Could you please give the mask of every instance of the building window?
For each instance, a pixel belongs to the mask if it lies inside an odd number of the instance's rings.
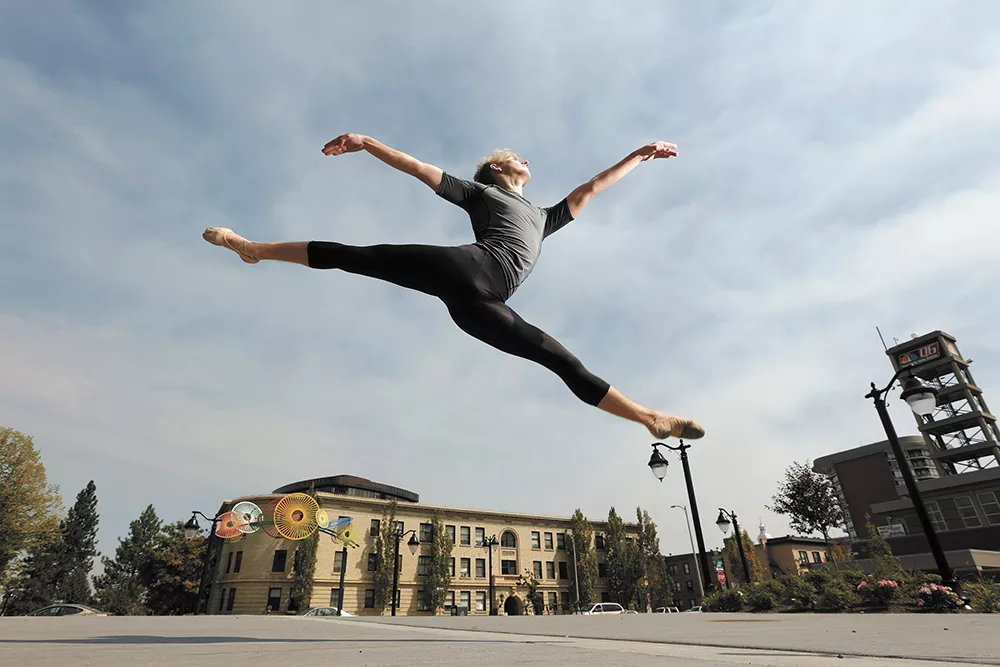
[[[508,530],[504,531],[501,537],[501,547],[506,548],[516,548],[517,544],[515,543],[517,542],[515,534],[512,531]]]
[[[533,561],[533,573],[536,579],[542,579],[542,561]]]
[[[531,549],[541,549],[540,535],[539,531],[531,531]]]
[[[808,557],[808,553],[805,551],[800,551],[798,552],[799,562],[803,564],[807,564],[809,561]]]
[[[427,556],[422,555],[418,557],[417,576],[427,576],[430,572],[432,561],[432,556]]]
[[[374,589],[365,589],[365,595],[364,608],[374,608],[374,603],[375,593]]]
[[[229,574],[231,570],[233,559],[233,552],[230,551],[228,554],[226,568],[224,573]]]
[[[332,588],[331,590],[329,606],[334,607],[339,609],[340,603],[340,588]]]
[[[376,553],[369,553],[367,560],[367,570],[370,572],[378,570],[378,565],[379,555]]]
[[[345,557],[346,555],[343,551],[339,551],[334,554],[333,565],[333,573],[339,573],[343,570]]]
[[[482,558],[476,558],[476,569],[475,576],[478,578],[485,578],[486,574],[486,559]]]
[[[397,535],[402,534],[405,530],[405,526],[403,521],[395,521],[395,531]]]
[[[417,611],[424,611],[422,612],[430,611],[430,607],[428,602],[428,598],[427,594],[425,590],[419,590],[417,593]]]
[[[222,612],[224,608],[225,598],[225,590],[223,587],[220,591],[219,603],[217,611]]]
[[[502,575],[518,575],[517,564],[516,560],[501,560],[501,571]]]
[[[460,558],[460,578],[471,578],[471,558]]]
[[[447,603],[449,607],[453,608],[457,605],[455,603],[456,595],[454,590],[448,592],[448,596]]]
[[[562,551],[566,550],[566,535],[563,533],[556,533],[557,550],[562,550]]]
[[[1000,525],[1000,505],[994,492],[980,492],[977,496],[983,510],[984,515],[988,523],[992,525]]]
[[[476,611],[486,611],[486,591],[476,591]]]
[[[461,546],[469,546],[471,541],[470,536],[470,526],[462,526],[460,534],[461,538]],[[477,533],[477,539],[479,539],[478,531]]]
[[[982,527],[982,523],[978,515],[970,497],[966,496],[954,498],[955,504],[966,528]]]
[[[948,527],[945,521],[937,501],[927,500],[925,504],[926,509],[935,531],[947,531]]]
[[[433,525],[430,523],[421,523],[419,529],[419,541],[423,543],[429,543],[433,541]]]
[[[680,582],[674,580],[673,584],[675,591],[680,592],[681,588],[681,586]]]
[[[476,546],[481,546],[485,541],[485,528],[481,527],[475,527],[475,534]]]
[[[461,591],[460,596],[460,606],[466,609],[471,609],[471,591]]]
[[[453,525],[446,525],[446,532],[452,544],[456,544],[456,527]]]
[[[559,578],[562,579],[568,579],[568,564],[564,561],[560,561],[558,564]]]
[[[694,589],[693,583],[691,580],[687,580],[686,583],[686,587],[688,591],[693,591]]]
[[[672,564],[670,567],[671,573],[675,575],[678,573],[676,564]]]
[[[601,550],[605,550],[605,539],[604,535],[599,533],[595,535],[595,549]]]
[[[226,611],[229,612],[233,611],[235,601],[236,593],[236,587],[229,589],[227,602],[226,607]]]
[[[598,574],[599,578],[607,578],[607,564],[603,562],[598,564]]]
[[[379,536],[380,532],[380,519],[372,519],[370,525],[370,536]]]
[[[268,592],[267,609],[268,612],[277,612],[280,610],[282,589],[280,587],[276,588],[270,588]]]
[[[243,554],[243,551],[237,551],[236,555],[233,572],[238,574],[241,570],[241,566]]]
[[[275,550],[272,565],[272,572],[284,572],[286,564],[287,554],[287,550]]]
[[[549,592],[549,606],[550,610],[555,611],[558,606],[558,595],[554,592]]]
[[[546,579],[556,579],[555,570],[555,561],[546,562]]]
[[[560,593],[561,602],[561,606],[563,610],[569,610],[570,606],[569,593],[567,592]]]
[[[690,572],[690,564],[686,562],[683,565],[684,574],[689,576]]]
[[[820,552],[816,551],[815,550],[812,554],[813,562],[816,563],[821,563],[822,561]]]
[[[546,532],[544,535],[544,548],[547,550],[553,550],[553,534],[550,532]]]

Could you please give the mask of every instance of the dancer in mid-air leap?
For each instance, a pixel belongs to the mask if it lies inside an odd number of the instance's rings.
[[[511,150],[498,150],[482,160],[475,170],[473,181],[463,180],[364,135],[349,133],[335,138],[324,146],[323,153],[332,156],[365,150],[383,162],[422,181],[439,196],[465,210],[470,217],[476,243],[451,247],[424,245],[377,245],[360,247],[327,241],[277,242],[251,242],[227,228],[208,228],[202,236],[211,243],[234,251],[248,264],[267,259],[295,263],[316,269],[337,269],[378,279],[437,297],[445,304],[454,322],[466,333],[506,353],[533,361],[556,373],[579,399],[606,412],[644,425],[658,440],[671,436],[692,439],[703,437],[705,431],[693,420],[662,413],[637,404],[585,368],[579,360],[549,335],[525,321],[505,303],[531,273],[544,239],[576,218],[592,196],[613,184],[645,160],[677,156],[675,144],[655,142],[645,145],[579,187],[554,206],[543,208],[533,205],[521,193],[530,176],[528,163]]]

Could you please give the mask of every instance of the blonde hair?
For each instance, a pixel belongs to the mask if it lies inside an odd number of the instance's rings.
[[[496,184],[490,165],[497,164],[506,160],[511,157],[518,158],[518,154],[509,148],[495,150],[491,154],[484,158],[477,164],[474,174],[474,181],[489,185]]]

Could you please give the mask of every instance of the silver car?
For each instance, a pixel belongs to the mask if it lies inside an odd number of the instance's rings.
[[[63,603],[59,603],[44,607],[29,613],[27,616],[40,616],[44,617],[77,615],[82,616],[108,616],[108,614],[84,605]]]

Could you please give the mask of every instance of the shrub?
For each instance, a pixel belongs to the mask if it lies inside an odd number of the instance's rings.
[[[800,576],[796,575],[791,575],[780,580],[784,588],[784,593],[782,598],[782,602],[793,610],[800,611],[812,609],[816,595],[816,590],[811,584]]]
[[[916,598],[915,603],[922,611],[933,612],[947,611],[959,608],[963,604],[958,595],[948,587],[933,583],[929,583],[919,589]]]
[[[716,612],[737,612],[742,610],[746,596],[741,589],[729,589],[714,593],[707,597],[703,603],[703,607],[709,611]]]
[[[783,597],[785,587],[780,581],[772,580],[765,580],[752,585],[747,589],[746,600],[747,608],[751,611],[760,612],[773,610],[778,606]]]
[[[922,588],[931,584],[942,585],[942,579],[940,575],[934,573],[918,572],[907,572],[900,581],[901,597],[910,600],[915,600]]]
[[[874,577],[868,577],[862,581],[855,587],[864,603],[871,605],[886,606],[896,597],[899,589],[899,583],[891,579],[877,579]]]
[[[817,608],[824,611],[841,611],[860,604],[860,598],[853,588],[841,577],[829,577],[823,583],[821,588],[817,586],[818,591]]]
[[[965,584],[965,590],[971,599],[970,604],[973,610],[978,613],[995,613],[1000,612],[1000,583],[987,580],[982,580],[978,583]]]

